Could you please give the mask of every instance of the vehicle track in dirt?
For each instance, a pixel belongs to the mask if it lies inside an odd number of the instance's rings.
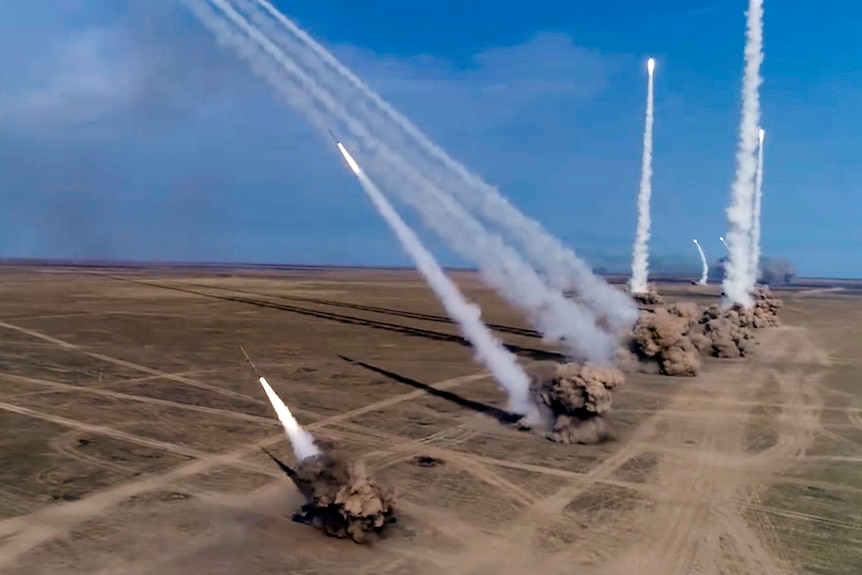
[[[218,416],[229,417],[265,424],[277,427],[275,419],[232,411],[189,404],[96,388],[90,388],[20,376],[3,376],[18,381],[64,391],[97,395],[163,406],[176,407]],[[388,433],[380,454],[369,454],[370,459],[380,455],[384,460],[374,462],[376,467],[388,467],[423,452],[422,445],[434,443],[435,451],[440,454],[442,448],[466,441],[480,432],[476,430],[466,430],[464,436],[447,440],[442,444],[436,444],[436,440],[443,439],[452,432],[452,428],[448,428],[417,441],[411,441]],[[517,500],[531,501],[533,497],[527,490],[509,481],[468,457],[456,452],[445,451],[446,458],[483,481],[511,495]],[[94,433],[98,433],[144,445],[200,459],[207,455],[186,448],[172,449],[171,444],[154,442],[138,436],[121,432],[102,426],[91,426],[81,423],[78,428]],[[75,422],[66,418],[53,418],[39,413],[38,417],[66,426],[76,426]],[[235,466],[258,472],[265,472],[260,466],[239,462]],[[368,432],[368,428],[349,424],[358,430],[358,436]],[[328,424],[338,423],[342,416],[327,419]],[[367,409],[363,408],[355,412],[352,416],[364,414]],[[387,406],[391,404],[390,400],[384,400]],[[444,388],[443,384],[437,384],[437,388]],[[268,473],[278,478],[278,473]],[[31,416],[38,412],[30,411]],[[420,391],[416,397],[425,393]],[[375,409],[381,406],[376,404]]]
[[[121,465],[93,456],[83,453],[74,447],[85,435],[80,430],[74,429],[57,437],[50,442],[49,445],[53,451],[60,455],[96,468],[104,469],[115,472],[121,476],[130,476],[134,474],[125,466]]]
[[[670,408],[690,411],[697,402],[692,395],[708,389],[713,413],[698,425],[668,425],[662,443],[674,445],[694,441],[698,448],[687,455],[664,453],[659,462],[657,484],[662,491],[670,490],[680,495],[676,502],[656,500],[657,505],[639,517],[641,540],[612,560],[596,567],[595,573],[609,574],[637,572],[647,575],[715,574],[719,573],[779,575],[794,573],[793,566],[776,554],[776,537],[767,513],[749,513],[757,510],[756,499],[761,482],[768,482],[769,477],[799,461],[813,442],[819,428],[818,376],[792,369],[780,373],[770,366],[764,368],[755,360],[750,365],[736,364],[699,376],[696,383],[674,398]],[[798,408],[777,414],[774,445],[753,453],[745,451],[745,428],[736,417],[720,418],[721,410],[738,407],[741,400],[757,403],[752,394],[771,381],[776,382],[781,406],[785,402]],[[786,330],[764,335],[761,352],[774,359],[791,356],[797,361],[817,361],[818,354],[801,330]],[[730,458],[737,459],[736,469],[730,469],[720,463]],[[750,476],[739,471],[747,469],[757,472]]]
[[[278,429],[278,423],[272,418],[225,409],[216,408],[109,390],[8,374],[0,374],[0,378],[44,387],[48,390],[73,392],[180,409],[269,425]],[[326,436],[336,439],[360,441],[373,441],[382,452],[386,452],[388,447],[397,444],[409,445],[409,439],[351,422],[339,421],[318,429]],[[470,459],[487,464],[576,480],[584,479],[586,474],[552,467],[523,463],[471,454]],[[691,402],[684,410],[662,409],[662,418],[680,419],[680,414],[687,414],[683,419],[700,422],[710,417],[721,418],[721,413],[710,411],[709,416],[701,410],[711,406],[707,403],[693,397]],[[647,450],[684,456],[692,447],[673,447],[644,441],[640,442],[632,440],[632,444]],[[783,477],[782,482],[817,486],[830,489],[841,489],[842,486],[826,482],[812,482]],[[592,481],[641,490],[650,488],[644,485],[606,479],[590,479]],[[424,446],[427,442],[436,455],[447,456],[451,453],[440,445],[433,445],[433,434],[418,441]],[[758,406],[756,402],[717,403],[721,405],[730,405],[735,407]],[[323,418],[319,414],[300,408],[294,408],[295,413],[306,413],[312,417]],[[738,458],[729,457],[721,462],[726,466],[738,462]],[[134,381],[155,380],[160,376],[148,376]],[[835,439],[843,439],[855,447],[862,447],[838,435]],[[746,415],[734,412],[733,417],[741,419]],[[779,404],[761,404],[768,407],[779,407]],[[790,411],[799,410],[800,406],[792,405]],[[456,457],[464,457],[464,453],[454,452]],[[820,433],[830,434],[828,430],[820,429]],[[7,396],[7,400],[18,396]],[[862,416],[858,421],[862,426]],[[844,485],[845,489],[853,489]]]
[[[89,351],[85,348],[67,341],[49,336],[40,332],[0,321],[0,327],[16,331],[35,338],[55,344],[59,348],[80,353],[98,360],[181,383],[202,389],[228,397],[245,401],[263,402],[258,398],[224,389],[217,386],[207,384],[185,377],[140,365],[129,361],[117,358],[100,353]]]
[[[179,480],[203,473],[220,466],[250,467],[272,476],[274,471],[246,462],[246,458],[257,451],[260,446],[268,447],[283,440],[283,434],[275,435],[253,445],[218,454],[200,454],[175,445],[148,439],[94,425],[40,413],[28,408],[0,402],[1,409],[35,417],[44,416],[48,420],[65,426],[107,435],[134,442],[142,441],[152,447],[198,457],[167,472],[113,487],[73,502],[60,503],[27,515],[0,521],[0,537],[5,537],[0,548],[0,569],[13,563],[23,554],[44,542],[65,535],[78,524],[104,513],[125,500],[138,494],[163,488]],[[413,390],[309,424],[306,428],[311,431],[336,423],[348,421],[354,417],[417,398],[427,394],[425,390]],[[441,390],[488,377],[486,371],[445,380],[432,385]],[[72,345],[62,341],[62,345]]]
[[[488,470],[491,466],[522,470],[578,481],[578,492],[592,484],[598,483],[625,488],[660,496],[663,491],[651,486],[609,479],[597,473],[573,472],[550,467],[527,464],[475,455],[468,455],[449,449],[457,444],[471,439],[473,432],[451,439],[446,439],[452,432],[452,427],[418,440],[410,440],[347,422],[336,422],[334,425],[346,428],[341,430],[327,427],[318,428],[323,437],[375,443],[378,450],[367,455],[372,460],[378,456],[383,457],[381,461],[373,461],[375,467],[388,467],[415,455],[426,454],[445,459],[475,475],[480,479],[510,494],[513,500],[530,502],[536,499],[524,489],[503,479]],[[277,423],[271,418],[135,395],[17,376],[12,376],[15,380],[25,381],[55,389],[94,394],[167,406],[178,407],[214,415],[233,417],[278,427]],[[165,447],[161,443],[108,429],[107,435],[156,448]],[[243,460],[232,465],[280,478],[280,473],[256,465],[246,465]],[[204,454],[183,449],[180,454],[205,458]],[[633,441],[632,446],[638,445],[645,449],[656,450],[657,446],[647,443],[638,444]],[[103,428],[99,426],[89,426],[84,428],[91,432],[102,432]],[[624,461],[615,459],[609,462],[610,466]],[[74,450],[62,450],[73,456]],[[686,450],[670,451],[676,455]],[[64,418],[54,422],[68,423]],[[807,486],[811,482],[799,482]],[[438,444],[437,439],[446,441]]]

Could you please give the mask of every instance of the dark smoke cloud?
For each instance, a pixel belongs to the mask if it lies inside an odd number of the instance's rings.
[[[786,259],[778,257],[767,257],[761,259],[757,282],[768,285],[779,285],[792,283],[797,274],[796,270],[792,263]],[[716,282],[720,281],[724,278],[725,268],[727,257],[723,257],[715,262],[710,268],[709,273],[710,281]]]
[[[535,377],[531,383],[531,393],[543,419],[544,425],[535,425],[531,422],[522,421],[522,427],[532,429],[554,442],[587,444],[596,443],[609,437],[609,430],[603,417],[611,408],[613,392],[624,385],[624,374],[615,368],[569,363],[559,365],[551,378]]]
[[[325,454],[310,457],[299,463],[295,469],[288,466],[266,452],[291,479],[307,501],[295,518],[314,526],[330,536],[341,538],[349,538],[358,543],[364,543],[371,537],[382,535],[387,526],[395,522],[394,511],[395,493],[389,488],[383,486],[370,476],[362,462],[350,462]]]
[[[765,258],[761,261],[758,282],[768,285],[774,285],[787,284],[791,283],[796,276],[796,269],[789,261],[783,258],[774,257],[776,258]]]

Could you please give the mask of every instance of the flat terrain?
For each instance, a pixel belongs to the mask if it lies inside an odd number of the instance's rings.
[[[862,298],[845,289],[785,292],[784,327],[759,332],[759,357],[740,361],[708,361],[697,379],[630,375],[608,419],[616,440],[593,446],[561,446],[507,427],[459,398],[502,408],[505,400],[416,275],[397,271],[132,271],[8,268],[0,268],[0,569],[9,574],[401,574],[725,574],[862,574]],[[323,446],[366,461],[374,473],[398,489],[400,520],[390,537],[367,547],[333,539],[286,517],[301,504],[298,493],[258,448],[265,445],[288,459],[291,454],[267,401],[239,351],[242,344],[277,391]],[[557,359],[512,311],[486,292],[469,274],[454,275],[470,297],[482,304],[484,318],[530,369],[544,369]],[[668,284],[659,289],[673,299],[715,300],[718,288]],[[417,465],[420,455],[438,459],[435,467]]]

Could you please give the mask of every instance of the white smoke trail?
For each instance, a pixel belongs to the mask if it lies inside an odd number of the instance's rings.
[[[725,249],[729,251],[729,247],[726,241],[723,236],[720,236],[719,239],[725,248]]]
[[[563,342],[568,352],[579,358],[605,363],[613,356],[614,338],[597,327],[594,316],[543,284],[533,269],[496,235],[489,234],[482,225],[451,198],[441,192],[418,174],[397,155],[371,135],[361,123],[355,120],[331,94],[321,88],[276,46],[233,9],[227,0],[210,0],[222,10],[229,22],[214,12],[210,6],[199,0],[187,0],[196,16],[214,33],[219,41],[233,48],[251,63],[254,70],[262,76],[294,107],[303,113],[323,133],[336,123],[384,160],[382,174],[393,190],[398,190],[404,199],[419,211],[426,223],[448,242],[460,255],[477,264],[484,280],[506,299],[526,312],[534,326],[550,340]],[[244,30],[245,34],[239,33],[234,26]]]
[[[759,274],[759,268],[761,249],[761,223],[764,149],[765,131],[761,128],[759,131],[759,140],[753,209],[750,266],[750,288],[753,289],[757,282]]]
[[[650,235],[651,217],[650,210],[652,167],[654,109],[654,75],[655,61],[651,57],[648,61],[648,85],[643,145],[642,172],[638,197],[638,215],[636,236],[633,250],[632,275],[630,282],[630,292],[635,293],[643,293],[647,292],[648,266],[648,243]]]
[[[745,68],[742,92],[742,112],[738,150],[736,155],[737,169],[732,189],[731,203],[727,210],[729,225],[727,236],[729,258],[725,267],[725,277],[722,285],[726,298],[725,304],[739,304],[749,309],[753,304],[749,283],[750,271],[752,213],[756,164],[755,153],[758,141],[760,115],[759,88],[762,82],[760,70],[763,59],[763,0],[749,0],[745,51]]]
[[[514,355],[504,348],[501,342],[496,338],[482,321],[480,308],[466,300],[454,282],[444,273],[431,252],[427,250],[379,189],[363,172],[344,146],[339,142],[338,147],[351,169],[358,178],[364,191],[400,242],[403,248],[441,302],[448,315],[457,323],[463,335],[473,346],[477,358],[489,369],[508,395],[510,412],[525,416],[535,409],[529,397],[529,378],[518,363]]]
[[[513,206],[496,190],[449,156],[342,64],[304,31],[265,0],[238,0],[233,3],[238,5],[260,29],[296,63],[306,67],[319,86],[325,86],[351,109],[351,115],[363,122],[376,137],[389,143],[423,179],[457,198],[462,204],[498,226],[518,242],[533,266],[543,273],[550,285],[559,290],[575,287],[580,298],[597,313],[605,318],[614,332],[633,323],[637,319],[638,309],[627,296],[594,274],[589,265],[564,246],[537,222],[528,218]],[[366,168],[380,183],[391,170],[377,154],[378,150],[362,151],[367,157]],[[415,189],[394,186],[391,192],[405,199],[404,194],[415,194]],[[360,142],[349,141],[352,147]]]
[[[702,263],[702,274],[700,279],[698,283],[701,285],[706,285],[708,280],[708,265],[706,257],[704,251],[699,243],[697,239],[693,239],[693,244],[697,247]]]
[[[308,458],[320,454],[320,451],[315,444],[313,437],[309,432],[301,427],[286,405],[275,392],[264,377],[259,377],[259,381],[272,405],[280,422],[282,423],[285,433],[293,448],[295,455],[300,462]]]

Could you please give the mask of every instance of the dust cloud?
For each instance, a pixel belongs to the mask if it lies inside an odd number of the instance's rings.
[[[783,305],[783,301],[775,297],[768,286],[758,286],[753,290],[754,306],[750,313],[750,327],[757,329],[771,327],[779,327],[781,324],[779,317],[779,312]]]
[[[522,420],[521,427],[535,431],[553,442],[588,444],[600,442],[610,436],[607,424],[603,417],[611,408],[613,392],[624,385],[624,374],[616,368],[584,364],[568,363],[558,365],[552,378],[535,377],[531,383],[531,391],[544,425],[538,425]]]
[[[700,321],[703,334],[709,341],[705,349],[709,355],[721,358],[736,358],[749,356],[755,353],[757,344],[752,330],[780,326],[779,312],[783,304],[781,300],[776,298],[766,286],[755,287],[751,295],[755,304],[750,310],[736,304],[725,311],[716,305],[706,308]]]
[[[704,308],[693,302],[682,302],[665,305],[654,289],[645,294],[633,294],[642,308],[640,317],[631,332],[622,339],[617,355],[618,364],[626,371],[638,370],[670,376],[695,376],[700,371],[702,356],[731,359],[752,356],[756,351],[757,344],[753,330],[780,326],[779,313],[783,305],[766,286],[758,286],[751,293],[755,305],[749,310],[738,304],[724,310],[718,303]]]
[[[291,479],[307,501],[299,513],[294,514],[294,520],[314,526],[330,536],[341,538],[349,538],[358,543],[364,543],[375,537],[383,534],[387,526],[395,522],[394,509],[395,495],[393,490],[382,485],[369,475],[363,462],[351,462],[326,454],[321,454],[306,458],[293,469],[265,451]]]
[[[663,297],[659,294],[655,285],[650,284],[644,292],[639,292],[630,293],[630,295],[640,309],[648,309],[655,306],[661,306],[665,304]]]
[[[656,365],[659,373],[670,376],[696,376],[701,366],[700,351],[703,344],[702,340],[693,328],[697,325],[700,313],[699,307],[690,301],[643,311],[634,328],[626,347],[641,363]]]

